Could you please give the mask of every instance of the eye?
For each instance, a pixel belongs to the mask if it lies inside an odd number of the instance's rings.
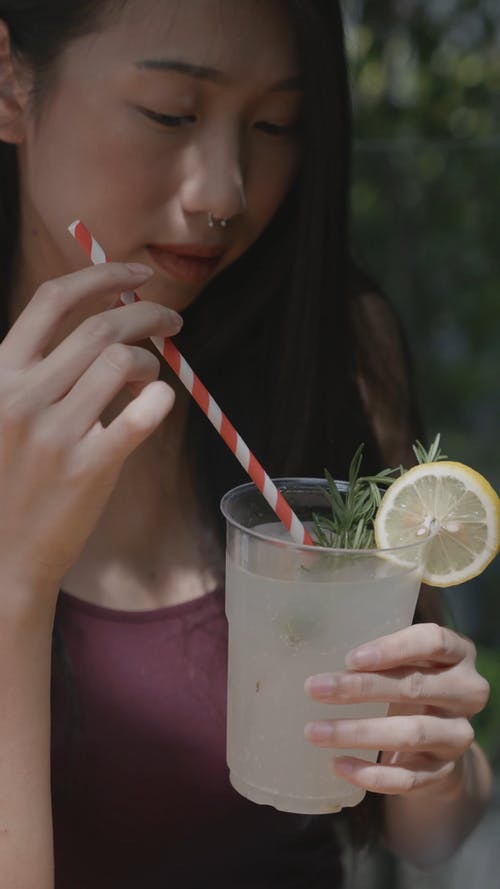
[[[193,122],[197,119],[192,115],[181,116],[175,116],[158,113],[146,108],[139,108],[138,110],[145,116],[163,126],[171,128],[176,128]]]
[[[299,131],[299,127],[298,121],[288,125],[280,125],[264,121],[255,124],[256,128],[272,136],[281,136],[292,135]]]

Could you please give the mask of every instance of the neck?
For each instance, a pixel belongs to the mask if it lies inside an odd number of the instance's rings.
[[[107,546],[111,542],[110,535],[118,543],[127,547],[134,546],[134,538],[138,533],[142,540],[150,538],[159,519],[169,522],[174,521],[180,505],[196,501],[192,476],[185,444],[187,420],[189,407],[189,396],[178,381],[172,378],[169,368],[163,367],[161,377],[176,391],[176,400],[173,409],[159,428],[127,459],[99,527],[99,537],[103,536],[102,532],[106,528]],[[109,407],[102,418],[104,425],[112,421],[130,400],[130,396],[123,392]]]
[[[202,518],[185,446],[185,438],[189,397],[177,382],[169,380],[177,390],[177,404],[160,429],[128,459],[104,513],[89,540],[78,562],[64,578],[63,588],[76,596],[113,607],[139,611],[198,597],[220,583],[220,555],[210,530]]]

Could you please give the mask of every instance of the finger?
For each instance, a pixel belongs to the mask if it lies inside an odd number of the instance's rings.
[[[424,768],[415,770],[396,765],[386,766],[351,757],[337,757],[331,762],[331,767],[335,774],[347,780],[354,785],[372,792],[391,795],[398,794],[406,794],[429,788],[434,784],[438,784],[451,774],[455,767],[455,763],[450,761],[443,763],[436,762],[428,765]]]
[[[374,702],[416,704],[441,708],[457,715],[472,715],[480,711],[486,704],[489,691],[488,683],[473,670],[465,670],[462,663],[451,667],[419,669],[408,667],[394,669],[379,673],[349,671],[348,672],[321,674],[310,677],[305,684],[306,692],[315,700],[333,704],[352,704],[364,702]]]
[[[358,647],[349,653],[346,658],[346,664],[349,669],[368,670],[384,670],[407,664],[436,663],[447,665],[454,664],[471,655],[472,644],[468,640],[447,628],[433,623],[425,623],[411,626]]]
[[[339,749],[365,749],[406,752],[430,752],[442,758],[459,755],[468,749],[474,738],[474,731],[466,718],[446,718],[423,715],[416,715],[346,720],[327,720],[310,723],[305,728],[305,737],[317,746]]]
[[[155,431],[172,409],[175,399],[174,391],[164,381],[155,381],[146,386],[137,398],[132,401],[109,425],[106,429],[95,428],[89,432],[90,447],[94,454],[90,453],[88,459],[112,466],[121,463],[144,441]]]
[[[146,340],[151,336],[168,337],[177,334],[183,322],[177,313],[159,304],[143,301],[122,307],[88,318],[47,357],[32,370],[33,379],[28,389],[34,404],[50,404],[64,396],[90,366],[107,348],[117,343],[136,343]]]
[[[127,383],[140,384],[141,388],[157,379],[160,371],[160,363],[156,356],[141,347],[115,344],[103,352],[83,375],[64,399],[51,407],[46,413],[46,422],[55,428],[67,430],[73,441],[78,440],[92,428],[106,408]]]
[[[136,288],[146,281],[153,273],[151,269],[140,264],[108,263],[78,271],[42,284],[14,324],[2,344],[0,359],[1,365],[13,369],[20,369],[39,359],[54,336],[62,321],[72,312],[93,297],[102,298],[103,307],[114,304],[118,293]]]

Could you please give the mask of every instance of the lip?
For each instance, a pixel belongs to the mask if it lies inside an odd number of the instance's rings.
[[[151,244],[147,248],[155,264],[175,278],[186,283],[198,284],[203,283],[210,278],[217,267],[224,252],[224,247],[211,246],[200,244],[179,244],[161,245]]]

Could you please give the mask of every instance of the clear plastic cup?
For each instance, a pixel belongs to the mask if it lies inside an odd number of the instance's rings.
[[[333,774],[328,765],[336,751],[314,746],[303,736],[305,723],[320,719],[380,717],[387,714],[388,705],[377,703],[334,705],[315,702],[304,692],[304,683],[309,675],[344,670],[346,653],[356,646],[411,625],[419,592],[428,537],[416,545],[390,550],[337,550],[295,544],[253,483],[230,490],[220,502],[227,524],[226,579],[226,611],[229,629],[227,756],[232,786],[250,800],[288,812],[315,814],[332,812],[360,803],[366,792]],[[275,482],[305,526],[310,530],[312,513],[329,514],[326,481],[315,479],[283,479]],[[375,761],[378,751],[343,750],[338,753]]]

